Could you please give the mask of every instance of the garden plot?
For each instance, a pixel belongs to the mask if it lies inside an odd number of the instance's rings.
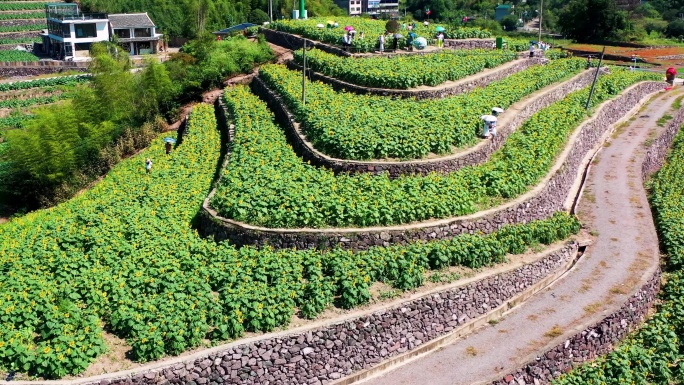
[[[357,32],[357,37],[352,43],[352,47],[355,52],[371,52],[376,49],[379,35],[385,32],[386,21],[359,18],[355,17],[340,17],[326,18],[311,18],[304,20],[278,20],[270,24],[269,28],[298,35],[328,44],[341,45],[342,37],[346,32],[344,28],[348,26],[353,27]],[[446,39],[491,38],[491,32],[477,28],[464,27],[447,28],[445,35]],[[432,39],[436,33],[435,29],[439,24],[424,26],[420,23],[413,31],[420,37]],[[339,28],[318,28],[319,24],[327,25],[328,20],[338,22]],[[408,31],[404,29],[399,32],[403,35],[399,40],[399,46],[403,48],[406,44],[406,38]],[[365,38],[359,38],[362,31]],[[389,40],[385,47],[391,46]]]
[[[45,78],[9,83],[0,83],[0,137],[3,137],[3,132],[11,129],[21,128],[24,123],[32,118],[31,111],[37,107],[53,103],[70,98],[78,84],[88,81],[89,77],[86,75],[76,75],[72,76],[62,76]]]
[[[236,133],[231,157],[210,205],[223,217],[245,223],[273,228],[313,228],[386,226],[470,214],[499,204],[503,201],[519,196],[544,177],[558,155],[566,145],[567,137],[588,115],[584,108],[589,92],[588,88],[571,94],[534,115],[509,137],[505,145],[495,152],[487,163],[467,167],[448,174],[407,175],[391,180],[387,175],[345,174],[336,175],[332,172],[303,163],[288,144],[281,129],[268,120],[256,130],[236,124]],[[594,106],[613,97],[632,84],[644,80],[654,80],[657,75],[625,71],[614,71],[598,81],[592,102]],[[288,71],[272,65],[261,70]],[[230,107],[233,111],[239,120],[240,110]],[[229,106],[236,103],[232,97],[226,100]]]
[[[404,291],[422,285],[426,270],[453,265],[480,267],[504,261],[506,253],[521,253],[540,242],[548,244],[578,231],[577,220],[562,213],[546,220],[505,227],[490,235],[465,235],[446,240],[402,246],[380,247],[357,253],[340,250],[303,251],[241,248],[200,238],[190,225],[211,185],[220,156],[221,141],[211,106],[197,105],[191,115],[183,142],[168,156],[161,137],[146,151],[117,165],[102,182],[67,203],[18,218],[0,226],[0,264],[7,273],[0,278],[0,346],[0,369],[51,378],[83,372],[105,349],[103,327],[128,343],[131,358],[142,362],[180,353],[212,341],[236,338],[249,331],[269,331],[288,324],[296,312],[304,318],[314,318],[333,303],[345,309],[369,302],[371,285],[378,280]],[[266,107],[243,86],[226,95],[242,112],[237,125],[256,130],[273,123]],[[145,172],[145,158],[155,161],[150,174]]]
[[[421,55],[401,55],[390,57],[378,57],[346,58],[327,53],[317,49],[313,49],[306,52],[307,68],[312,70],[353,84],[369,87],[396,89],[407,89],[423,86],[437,86],[448,81],[454,81],[503,64],[511,61],[517,58],[517,54],[511,51],[503,50],[470,50],[450,51]],[[298,65],[303,65],[303,50],[294,51],[294,60]]]
[[[303,106],[301,100],[301,75],[282,66],[262,66],[259,76],[269,87],[280,94],[299,122],[303,124],[302,131],[314,148],[332,157],[354,160],[383,159],[412,159],[423,158],[431,154],[447,154],[476,143],[482,131],[480,116],[491,112],[491,108],[497,106],[505,109],[515,102],[548,85],[568,79],[584,69],[584,62],[580,59],[557,60],[543,66],[533,66],[483,88],[439,100],[425,100],[417,101],[408,99],[396,100],[381,96],[361,95],[335,91],[333,87],[319,82],[307,82],[307,105]]]

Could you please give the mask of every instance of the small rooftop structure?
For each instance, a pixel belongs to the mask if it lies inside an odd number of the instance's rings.
[[[510,14],[512,8],[511,5],[505,4],[501,4],[503,5],[498,5],[495,9],[495,19],[500,22],[502,18]]]
[[[155,25],[150,18],[146,12],[144,13],[118,14],[109,14],[109,18],[110,24],[112,29],[127,28],[148,28],[155,27]]]
[[[213,34],[219,36],[224,37],[233,33],[243,31],[248,28],[257,26],[256,24],[248,23],[242,23],[237,25],[213,32]]]

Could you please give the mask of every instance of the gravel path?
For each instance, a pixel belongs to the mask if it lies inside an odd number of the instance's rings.
[[[540,352],[547,350],[615,310],[635,291],[657,266],[659,253],[657,237],[640,175],[641,163],[644,153],[644,144],[657,130],[656,121],[669,111],[671,104],[679,93],[665,93],[657,96],[624,127],[618,128],[613,138],[599,153],[590,172],[578,212],[584,226],[592,231],[596,241],[587,249],[584,257],[561,279],[506,315],[497,324],[485,327],[462,339],[437,351],[418,357],[393,370],[365,381],[364,384],[383,385],[417,384],[446,385],[471,384],[475,382],[496,380],[534,358]]]

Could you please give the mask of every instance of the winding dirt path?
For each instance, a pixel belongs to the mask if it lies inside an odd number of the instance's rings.
[[[366,384],[383,385],[417,384],[454,385],[491,382],[516,369],[540,353],[549,349],[614,311],[650,277],[659,263],[658,240],[641,178],[641,164],[645,151],[644,144],[658,132],[657,120],[668,112],[675,98],[683,94],[681,90],[657,95],[623,127],[618,127],[610,140],[594,159],[579,206],[578,216],[595,237],[594,243],[587,248],[585,256],[561,279],[503,317],[498,323],[485,327],[462,339],[437,351],[416,358],[401,366],[365,381]]]

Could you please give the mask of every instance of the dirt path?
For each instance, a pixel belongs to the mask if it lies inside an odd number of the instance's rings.
[[[657,237],[641,179],[641,160],[644,155],[644,144],[657,130],[656,121],[669,111],[671,103],[682,92],[660,94],[624,127],[617,129],[614,139],[606,145],[595,160],[580,204],[579,215],[583,223],[595,236],[595,243],[587,248],[585,256],[560,280],[505,316],[496,324],[482,328],[469,336],[439,350],[417,358],[406,364],[364,383],[376,385],[424,384],[439,385],[456,385],[496,379],[514,370],[537,355],[597,321],[618,308],[652,273],[657,266],[659,254]]]

